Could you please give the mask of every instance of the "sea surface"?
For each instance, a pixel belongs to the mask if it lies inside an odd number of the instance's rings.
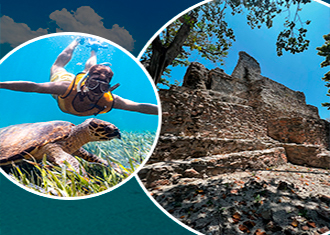
[[[75,34],[53,34],[20,46],[4,57],[1,62],[0,67],[0,81],[31,81],[39,83],[48,82],[50,78],[50,69],[57,57],[73,40],[79,36]],[[69,114],[63,113],[59,108],[54,98],[48,94],[42,94],[11,91],[0,88],[0,128],[15,124],[60,120],[68,121],[78,125],[86,119],[95,116],[83,117],[79,117]],[[138,63],[128,54],[121,50],[121,48],[110,42],[105,40],[101,43],[109,47],[99,49],[97,55],[97,63],[108,62],[112,64],[111,68],[115,74],[110,85],[120,83],[120,85],[113,93],[123,98],[142,103],[147,103],[158,104],[157,98],[154,87],[148,77]],[[158,128],[159,120],[158,116],[113,109],[108,113],[98,115],[95,117],[115,124],[121,130],[139,132],[156,132]],[[80,72],[84,69],[85,63],[89,57],[91,49],[86,46],[86,39],[85,43],[77,46],[72,58],[65,68],[68,72],[75,74]],[[91,35],[81,34],[80,36],[87,37]],[[100,41],[103,39],[96,38]]]

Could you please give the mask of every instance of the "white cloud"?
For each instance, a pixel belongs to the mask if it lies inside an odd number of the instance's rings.
[[[55,22],[58,27],[55,32],[80,32],[92,34],[108,39],[120,45],[130,51],[134,50],[134,39],[124,27],[120,27],[118,24],[114,24],[111,29],[105,28],[102,17],[97,14],[90,6],[82,6],[75,11],[69,12],[67,9],[57,10],[51,13],[49,17]],[[25,23],[17,23],[11,18],[5,15],[0,18],[1,22],[0,26],[1,28],[1,43],[9,43],[13,48],[28,40],[48,33],[48,30],[40,28],[36,31],[31,30]]]
[[[98,15],[91,7],[87,6],[83,6],[78,8],[76,12],[70,12],[64,8],[60,11],[58,10],[50,14],[50,18],[55,21],[59,28],[57,28],[57,32],[79,32],[88,33],[103,37],[112,41],[122,46],[130,51],[134,49],[134,39],[124,27],[114,24],[111,29],[106,29],[102,21],[103,18]]]
[[[0,19],[1,33],[0,42],[3,43],[9,43],[12,47],[16,47],[24,42],[36,37],[43,35],[48,33],[47,29],[45,29],[39,28],[38,30],[34,31],[29,28],[27,24],[21,23],[17,23],[11,18],[7,16],[3,15]]]

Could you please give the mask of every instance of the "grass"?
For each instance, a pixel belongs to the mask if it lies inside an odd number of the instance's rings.
[[[114,140],[103,142],[94,142],[86,144],[84,148],[88,151],[95,154],[100,157],[106,159],[111,167],[107,167],[100,164],[90,163],[78,158],[81,165],[87,172],[88,178],[74,171],[68,163],[63,167],[56,166],[46,161],[46,156],[41,163],[35,163],[31,164],[25,163],[21,165],[11,167],[7,172],[10,176],[24,186],[41,193],[61,197],[69,197],[86,196],[104,191],[118,184],[128,177],[139,167],[142,162],[148,155],[155,138],[155,133],[146,132],[142,133],[128,132],[123,131],[121,140]]]

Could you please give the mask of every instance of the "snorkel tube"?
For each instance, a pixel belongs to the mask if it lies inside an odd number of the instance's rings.
[[[78,83],[77,86],[77,92],[81,92],[81,87],[83,82],[88,78],[89,74],[90,73],[86,73]],[[108,62],[104,62],[99,64],[100,65],[102,65],[110,67],[112,64]],[[117,86],[117,84],[115,85],[116,87],[111,90],[113,90],[119,86],[119,83]]]
[[[83,81],[85,81],[89,75],[89,73],[86,73],[80,81],[78,82],[77,87],[77,92],[81,92],[81,88]]]

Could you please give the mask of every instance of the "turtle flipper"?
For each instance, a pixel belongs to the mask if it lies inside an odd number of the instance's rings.
[[[75,155],[89,162],[93,162],[100,163],[104,165],[108,166],[108,162],[106,160],[99,157],[94,154],[91,153],[87,151],[83,148],[80,148],[75,152],[72,154]]]
[[[62,167],[65,165],[65,162],[69,163],[77,173],[81,173],[80,172],[85,176],[87,176],[87,174],[84,168],[82,167],[81,166],[78,160],[71,155],[66,152],[59,146],[55,144],[48,144],[42,147],[44,150],[47,156],[47,160],[48,160],[53,163]]]

